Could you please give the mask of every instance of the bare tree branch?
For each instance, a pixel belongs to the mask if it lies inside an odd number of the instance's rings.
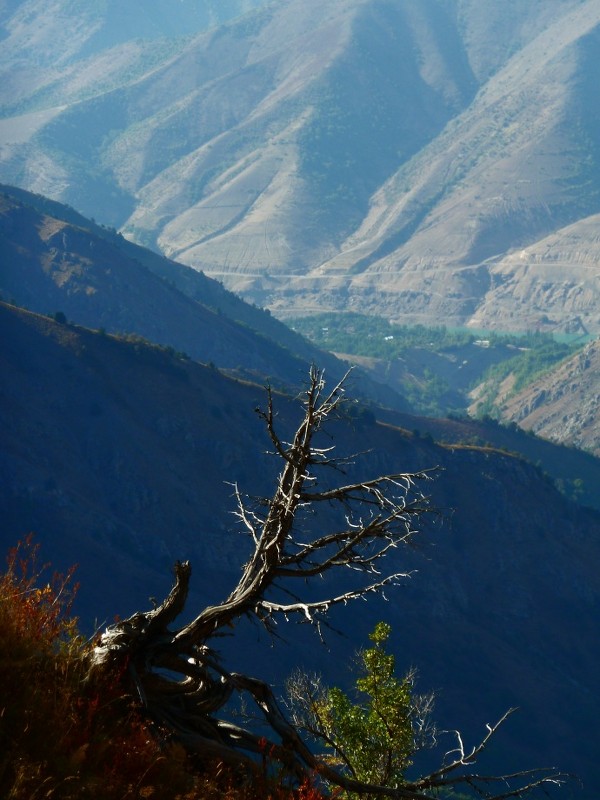
[[[318,627],[332,607],[383,591],[405,579],[408,573],[385,571],[386,557],[391,550],[411,541],[415,522],[431,509],[419,486],[433,476],[435,470],[393,474],[317,489],[320,470],[326,468],[331,476],[342,463],[331,456],[333,447],[318,447],[313,440],[344,401],[345,378],[326,393],[323,374],[314,367],[310,372],[308,386],[301,398],[304,413],[289,443],[276,430],[272,391],[268,389],[266,410],[258,410],[282,466],[272,496],[264,502],[260,514],[246,506],[238,487],[234,482],[235,514],[255,546],[234,588],[222,602],[202,609],[192,621],[177,630],[169,629],[185,607],[191,575],[189,562],[176,562],[174,586],[165,601],[152,611],[138,613],[107,628],[91,654],[90,673],[123,664],[134,694],[151,717],[192,752],[250,769],[265,746],[261,736],[228,720],[226,706],[234,694],[249,694],[273,734],[267,745],[270,751],[298,781],[312,769],[326,781],[356,794],[416,800],[431,798],[440,787],[460,784],[496,800],[526,793],[537,786],[561,783],[562,775],[549,771],[490,777],[463,771],[474,764],[510,711],[467,753],[459,736],[452,760],[429,775],[400,787],[378,786],[362,783],[316,757],[281,711],[270,688],[263,681],[226,670],[209,643],[223,629],[234,625],[243,616],[253,617],[269,627],[276,616],[301,618]],[[288,582],[319,577],[336,570],[344,570],[354,582],[347,590],[315,600],[291,593]],[[336,507],[344,517],[335,528],[315,536],[297,531],[299,514],[323,502]],[[489,784],[502,784],[502,793],[494,795],[485,788]],[[523,779],[527,782],[515,789],[512,782]]]

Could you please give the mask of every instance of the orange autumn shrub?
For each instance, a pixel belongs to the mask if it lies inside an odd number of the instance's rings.
[[[46,569],[38,566],[38,548],[30,537],[9,552],[7,570],[0,578],[0,797],[12,800],[30,800],[34,798],[116,800],[139,798],[163,800],[321,800],[323,796],[309,784],[291,790],[283,777],[263,764],[252,777],[239,776],[222,765],[193,763],[184,749],[143,717],[126,690],[125,675],[114,674],[88,679],[86,657],[89,645],[79,633],[70,612],[76,588],[72,572],[45,579]]]

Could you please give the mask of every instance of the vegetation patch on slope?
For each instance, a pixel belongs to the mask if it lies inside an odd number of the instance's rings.
[[[416,413],[431,416],[466,412],[472,402],[471,391],[479,385],[477,416],[496,415],[494,411],[500,396],[506,399],[509,382],[511,394],[520,391],[531,382],[560,363],[582,346],[580,340],[559,341],[551,334],[535,332],[520,334],[470,331],[464,328],[430,327],[393,324],[385,318],[356,313],[327,313],[290,320],[290,325],[320,347],[345,356],[371,371],[406,397]]]

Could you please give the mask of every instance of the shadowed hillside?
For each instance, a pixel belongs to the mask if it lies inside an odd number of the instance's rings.
[[[330,354],[323,353],[269,314],[244,302],[210,278],[127,241],[115,231],[97,225],[68,207],[5,185],[0,200],[0,292],[3,298],[40,313],[63,312],[69,320],[94,328],[138,336],[172,348],[193,358],[255,379],[293,387],[299,385],[310,363],[318,360],[334,378],[340,378],[348,367]],[[360,394],[393,407],[406,408],[406,404],[396,392],[362,376]]]
[[[400,570],[418,570],[386,603],[361,603],[333,620],[350,638],[328,635],[328,650],[309,637],[289,631],[273,652],[255,630],[244,630],[223,648],[228,665],[270,675],[278,688],[291,667],[298,661],[324,672],[328,680],[343,681],[343,664],[379,617],[392,623],[400,668],[418,664],[423,688],[440,688],[437,715],[442,725],[461,726],[469,738],[513,704],[522,709],[495,752],[505,768],[551,763],[580,773],[589,787],[597,784],[598,659],[596,629],[599,593],[597,570],[600,524],[598,515],[567,502],[536,470],[519,459],[487,448],[443,447],[395,427],[376,423],[370,414],[354,415],[329,426],[323,443],[336,442],[338,454],[366,452],[349,470],[349,476],[442,466],[443,470],[430,487],[434,504],[444,511],[445,523],[426,528],[413,550],[394,551],[390,557]],[[0,311],[2,445],[0,467],[4,547],[33,528],[57,567],[79,561],[82,590],[79,610],[86,624],[149,605],[148,596],[161,596],[169,583],[169,567],[175,559],[190,559],[194,567],[192,607],[222,598],[235,581],[247,544],[233,518],[232,480],[256,496],[268,493],[277,463],[265,453],[268,438],[252,408],[265,402],[262,388],[228,379],[218,372],[144,343],[123,341],[2,305]],[[278,426],[284,433],[296,423],[295,403],[277,397]]]

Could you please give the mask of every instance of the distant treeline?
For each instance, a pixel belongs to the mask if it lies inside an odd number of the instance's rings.
[[[535,331],[522,334],[500,333],[492,331],[475,332],[462,328],[449,328],[445,326],[401,325],[392,323],[385,318],[357,313],[341,313],[332,312],[289,320],[290,327],[325,349],[356,355],[388,359],[401,356],[409,349],[417,347],[437,352],[463,346],[484,340],[490,347],[502,345],[526,349],[543,350],[550,354],[555,345],[561,357],[575,351],[581,344],[561,345],[552,334]]]
[[[356,313],[326,313],[307,317],[293,319],[288,322],[292,328],[323,348],[331,351],[363,356],[387,359],[400,357],[410,348],[420,347],[435,351],[439,351],[468,344],[478,338],[469,332],[449,329],[444,326],[428,327],[421,325],[410,326],[393,324],[384,318]]]
[[[487,386],[480,405],[480,415],[495,415],[496,391],[504,379],[513,375],[512,393],[519,391],[573,353],[582,346],[581,340],[566,343],[558,340],[551,334],[536,331],[523,334],[512,334],[493,332],[476,332],[458,328],[399,325],[391,323],[385,318],[355,313],[325,313],[291,320],[290,326],[322,348],[337,353],[381,359],[387,361],[406,357],[407,353],[419,349],[435,353],[449,352],[473,345],[478,345],[503,354],[499,358],[497,354],[494,363],[483,368],[468,389],[485,382]],[[402,388],[417,410],[427,415],[458,411],[461,404],[465,410],[469,403],[465,395],[464,403],[456,403],[456,394],[448,405],[450,392],[464,392],[464,386],[451,386],[446,375],[443,379],[433,373],[429,367],[421,376],[417,386],[410,381]]]

